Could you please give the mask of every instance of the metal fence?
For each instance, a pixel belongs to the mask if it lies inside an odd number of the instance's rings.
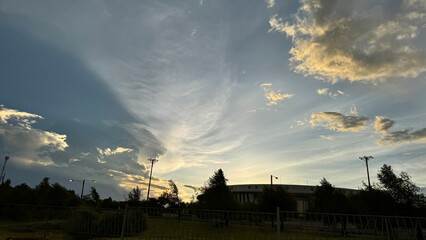
[[[332,237],[349,236],[353,239],[423,239],[426,226],[426,218],[361,215],[314,213],[303,213],[278,211],[274,213],[227,211],[195,209],[134,208],[128,207],[117,209],[104,209],[57,207],[25,205],[12,205],[0,205],[0,236],[13,237],[22,236],[28,238],[28,233],[32,233],[32,239],[104,239],[108,238],[125,239],[227,239],[259,239],[328,239]],[[244,234],[244,238],[238,237]]]

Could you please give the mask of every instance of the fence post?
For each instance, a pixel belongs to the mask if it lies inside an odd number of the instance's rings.
[[[121,237],[120,239],[122,240],[124,236],[125,227],[126,221],[126,216],[128,208],[128,204],[126,204],[125,207],[123,218],[123,222],[122,226]]]
[[[280,229],[281,231],[280,225],[281,227],[280,220],[280,207],[278,207],[276,208],[277,218],[277,236],[279,239],[280,235]]]

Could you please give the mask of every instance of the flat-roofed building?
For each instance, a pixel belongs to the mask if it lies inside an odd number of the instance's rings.
[[[306,212],[310,198],[312,197],[317,186],[301,185],[275,184],[274,183],[273,187],[277,187],[279,186],[286,190],[289,194],[293,196],[297,203],[297,212]],[[271,187],[271,184],[244,184],[240,185],[228,185],[236,200],[241,203],[257,203],[258,195],[262,193],[265,187]],[[340,191],[346,195],[354,194],[358,192],[358,190],[343,188],[335,188]]]

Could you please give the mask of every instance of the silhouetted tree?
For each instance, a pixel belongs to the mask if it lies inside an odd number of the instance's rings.
[[[345,195],[341,192],[333,187],[331,183],[329,183],[324,177],[320,182],[320,186],[317,186],[314,192],[314,196],[311,202],[309,209],[311,211],[319,212],[340,213],[347,211],[347,200]]]
[[[180,200],[178,196],[178,189],[174,181],[170,180],[169,181],[169,191],[164,191],[158,199],[158,203],[162,206],[171,207],[175,207],[179,206]]]
[[[129,192],[127,197],[126,198],[126,199],[130,205],[138,205],[140,203],[141,197],[141,192],[138,186],[135,187],[137,188],[134,188]]]
[[[257,200],[261,211],[271,212],[275,212],[276,211],[276,207],[280,207],[281,212],[282,211],[295,211],[296,209],[296,202],[294,198],[284,189],[280,186],[274,186],[273,188],[269,187],[264,188],[262,193],[258,196],[258,200]]]
[[[231,192],[226,183],[227,181],[221,168],[214,173],[212,177],[210,177],[206,186],[201,189],[202,193],[196,197],[203,208],[214,209],[229,210],[236,209],[237,205]]]
[[[398,203],[407,204],[405,205],[416,207],[425,207],[425,199],[424,195],[420,193],[420,188],[415,185],[411,180],[409,175],[406,172],[402,171],[398,177],[393,171],[392,167],[384,164],[381,168],[377,176],[380,182],[379,186],[389,193],[392,198]]]

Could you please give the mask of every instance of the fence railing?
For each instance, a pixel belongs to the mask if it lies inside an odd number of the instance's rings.
[[[10,205],[0,205],[0,231],[28,232],[34,231],[71,235],[75,239],[108,238],[119,238],[137,237],[143,239],[157,239],[151,235],[159,234],[163,237],[158,239],[168,239],[166,234],[173,235],[186,236],[193,239],[215,239],[214,232],[208,229],[226,229],[226,226],[238,226],[246,231],[250,230],[255,232],[281,235],[280,239],[290,239],[283,237],[289,231],[326,233],[335,236],[362,236],[377,237],[381,239],[424,239],[423,235],[426,229],[426,217],[403,217],[320,213],[307,213],[280,211],[275,213],[210,210],[202,209],[138,208],[129,207],[118,209],[101,209],[23,205]],[[203,228],[202,233],[197,232],[199,228]],[[202,238],[196,238],[195,235],[202,235]]]

